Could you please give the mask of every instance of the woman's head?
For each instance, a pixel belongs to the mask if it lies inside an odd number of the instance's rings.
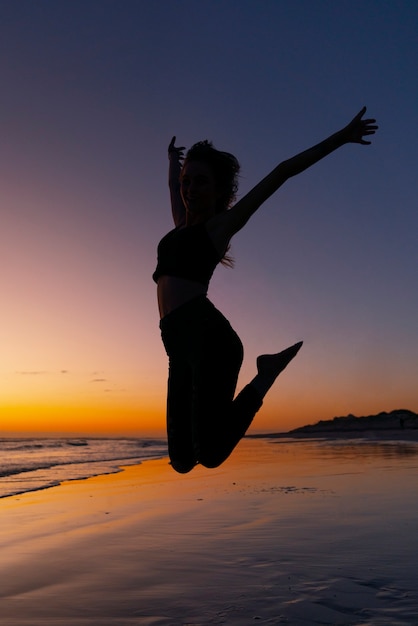
[[[211,142],[205,140],[194,144],[188,151],[183,165],[181,179],[182,193],[186,206],[188,198],[196,198],[200,194],[200,199],[209,202],[212,193],[216,213],[227,210],[234,200],[238,189],[238,176],[240,168],[239,162],[232,154],[215,149]],[[200,192],[197,189],[200,183]]]

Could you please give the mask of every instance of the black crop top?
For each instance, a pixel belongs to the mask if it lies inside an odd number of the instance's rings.
[[[156,283],[161,275],[167,275],[196,281],[208,287],[209,282],[216,266],[220,262],[220,257],[208,234],[204,222],[189,227],[177,228],[169,232],[160,242],[158,246],[158,256],[157,267],[153,275],[153,279]]]

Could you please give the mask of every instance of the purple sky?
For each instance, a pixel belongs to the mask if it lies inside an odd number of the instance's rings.
[[[280,161],[321,140],[348,122],[364,104],[381,128],[369,147],[348,145],[307,172],[288,182],[233,240],[234,270],[218,269],[209,293],[242,337],[247,352],[240,385],[254,375],[254,358],[261,352],[275,351],[304,338],[304,349],[268,397],[258,428],[286,428],[351,412],[359,415],[397,408],[418,409],[417,169],[418,41],[418,4],[407,1],[230,1],[34,0],[0,1],[1,136],[1,186],[0,275],[3,292],[0,369],[0,404],[7,420],[8,408],[17,403],[63,407],[71,396],[74,406],[106,408],[111,421],[121,407],[129,407],[132,416],[143,410],[152,413],[156,428],[163,427],[166,363],[159,336],[155,289],[152,279],[157,241],[171,226],[166,177],[166,148],[173,134],[186,146],[206,137],[237,156],[242,164],[241,193],[245,192]]]

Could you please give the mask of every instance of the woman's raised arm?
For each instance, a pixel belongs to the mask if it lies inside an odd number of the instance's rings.
[[[168,148],[169,168],[169,185],[172,213],[173,219],[176,227],[185,225],[186,221],[186,211],[180,193],[180,177],[184,151],[185,147],[176,147],[175,144],[176,137],[174,136],[171,141]]]
[[[366,111],[365,106],[347,126],[311,148],[281,163],[228,211],[215,217],[211,226],[211,231],[216,232],[216,238],[223,235],[226,239],[230,239],[233,235],[243,227],[254,212],[276,191],[290,178],[305,170],[346,143],[357,143],[365,145],[372,143],[364,138],[374,134],[378,127],[373,119],[362,119]]]

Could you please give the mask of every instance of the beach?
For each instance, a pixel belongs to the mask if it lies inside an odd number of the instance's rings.
[[[211,471],[199,466],[188,475],[176,475],[165,457],[126,467],[122,472],[69,481],[50,488],[1,499],[0,613],[2,626],[132,626],[192,626],[215,624],[247,625],[260,624],[375,626],[418,624],[417,560],[418,554],[416,482],[418,466],[418,445],[415,441],[332,440],[245,439],[222,467]]]

